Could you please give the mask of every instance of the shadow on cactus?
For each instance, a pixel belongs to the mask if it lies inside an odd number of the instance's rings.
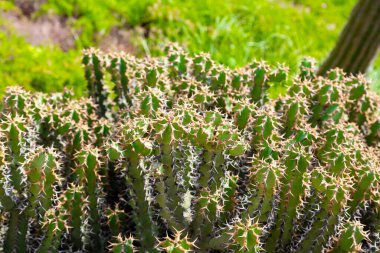
[[[290,79],[284,66],[271,67],[262,62],[255,62],[241,69],[233,70],[217,64],[206,54],[191,56],[175,46],[169,46],[165,58],[138,59],[126,54],[104,54],[93,49],[84,51],[83,61],[90,99],[73,100],[71,92],[49,95],[27,92],[18,88],[9,88],[3,100],[0,137],[0,156],[1,250],[5,252],[290,252],[334,252],[379,251],[379,170],[380,120],[377,107],[379,100],[368,91],[366,81],[361,77],[348,76],[338,70],[332,70],[326,78],[316,76],[311,61],[303,61],[299,76]],[[275,100],[268,97],[270,86],[289,85],[288,94]]]

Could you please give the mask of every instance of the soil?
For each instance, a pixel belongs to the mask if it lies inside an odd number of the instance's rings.
[[[138,33],[134,30],[131,30],[114,28],[105,36],[99,39],[98,47],[103,51],[106,52],[115,52],[122,51],[135,54],[137,51],[136,47],[132,44],[131,39],[132,37],[136,37],[136,33]]]
[[[24,37],[31,45],[57,45],[64,51],[75,48],[76,44],[75,42],[78,37],[80,32],[67,25],[66,19],[67,18],[52,14],[38,16],[37,18],[32,15],[39,10],[40,5],[46,1],[44,0],[15,0],[15,5],[18,7],[14,10],[5,12],[0,12],[1,17],[10,25],[10,29],[19,35]],[[132,44],[130,40],[131,36],[135,31],[125,29],[121,29],[114,27],[107,35],[99,37],[97,47],[105,51],[120,51],[120,50],[131,53],[135,52],[136,48]]]
[[[52,45],[50,44],[58,45],[65,51],[75,46],[75,39],[71,31],[71,28],[69,27],[56,16],[43,16],[38,18],[34,20],[30,18],[15,11],[11,11],[3,13],[2,17],[11,25],[12,29],[19,35],[24,37],[30,44],[35,45]]]

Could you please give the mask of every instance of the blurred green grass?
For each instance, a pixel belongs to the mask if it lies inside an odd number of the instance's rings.
[[[302,58],[308,56],[315,58],[320,64],[333,47],[342,28],[347,20],[356,0],[327,0],[323,1],[311,0],[233,0],[189,0],[185,1],[175,0],[130,0],[126,1],[106,0],[47,0],[33,15],[33,19],[45,15],[58,15],[69,25],[75,36],[75,46],[64,53],[58,45],[31,45],[12,28],[12,24],[0,18],[0,91],[1,94],[8,85],[21,85],[28,88],[47,92],[60,91],[65,87],[72,88],[78,97],[85,93],[85,83],[80,63],[81,49],[107,42],[105,38],[113,29],[131,31],[128,35],[128,48],[132,48],[133,53],[139,56],[147,55],[154,56],[161,55],[166,44],[170,41],[175,41],[192,52],[209,52],[215,60],[232,67],[242,66],[255,59],[263,59],[272,64],[279,62],[284,63],[295,73]],[[380,56],[366,76],[373,79],[373,88],[380,92]],[[0,9],[17,9],[13,1],[0,2]]]

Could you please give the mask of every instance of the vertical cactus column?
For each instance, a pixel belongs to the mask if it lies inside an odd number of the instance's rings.
[[[103,247],[102,245],[103,243],[100,236],[101,229],[100,224],[100,216],[99,211],[102,210],[98,202],[101,196],[101,192],[97,190],[101,182],[99,174],[100,164],[98,150],[88,147],[82,150],[76,157],[78,163],[78,167],[75,173],[77,174],[86,195],[86,202],[88,202],[88,208],[89,216],[87,221],[86,219],[86,229],[90,230],[84,232],[88,237],[85,247],[88,250],[93,251]]]

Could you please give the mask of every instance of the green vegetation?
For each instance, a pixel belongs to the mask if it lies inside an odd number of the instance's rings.
[[[0,94],[8,85],[21,85],[29,89],[44,91],[62,91],[65,86],[74,89],[76,95],[82,95],[85,90],[85,82],[80,69],[81,48],[103,44],[103,48],[107,48],[108,35],[115,29],[119,31],[127,31],[126,39],[121,42],[122,46],[139,56],[148,55],[154,56],[160,55],[168,41],[177,41],[192,52],[208,52],[219,62],[232,67],[245,65],[255,58],[265,60],[270,63],[283,62],[295,70],[304,56],[310,56],[322,61],[331,50],[356,0],[296,1],[287,0],[279,1],[262,1],[242,0],[228,1],[212,0],[196,1],[162,0],[158,1],[146,0],[133,0],[125,1],[109,0],[104,1],[48,0],[40,6],[32,15],[32,21],[42,16],[58,15],[71,30],[71,36],[75,39],[74,47],[64,52],[56,45],[31,45],[19,35],[10,22],[4,18],[0,22]],[[373,71],[369,71],[369,76],[375,79],[374,88],[380,90],[379,76],[380,60],[376,61]],[[1,1],[0,8],[20,12],[12,1]]]
[[[213,61],[207,54],[190,56],[174,45],[167,48],[167,57],[139,59],[129,55],[86,50],[82,59],[90,98],[73,99],[70,92],[54,94],[30,93],[18,88],[10,87],[4,97],[0,119],[0,240],[3,252],[49,252],[68,251],[103,252],[108,248],[115,252],[223,252],[227,250],[234,252],[378,252],[380,243],[380,162],[378,158],[380,139],[380,119],[377,113],[377,96],[370,92],[364,77],[347,77],[338,70],[332,70],[326,78],[316,77],[311,61],[303,61],[298,75],[290,79],[287,68],[281,65],[271,66],[257,60],[238,70],[227,68]],[[271,86],[281,86],[287,83],[289,87],[286,97],[271,99],[267,94]]]
[[[0,78],[1,82],[0,89],[0,94],[3,94],[6,88],[11,85],[21,85],[25,88],[35,90],[47,92],[62,91],[63,87],[68,87],[74,90],[77,95],[83,95],[83,74],[77,59],[79,53],[73,50],[64,53],[56,46],[33,46],[26,42],[24,38],[17,36],[12,33],[0,33]]]

